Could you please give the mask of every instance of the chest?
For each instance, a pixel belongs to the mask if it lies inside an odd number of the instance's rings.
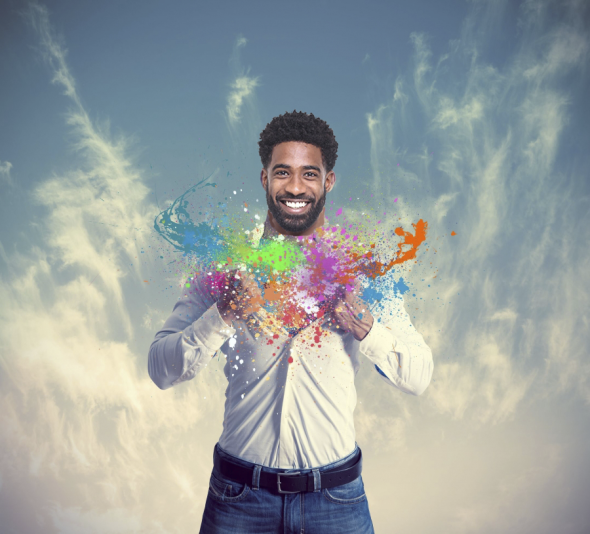
[[[238,382],[248,385],[261,380],[285,383],[289,380],[302,381],[309,380],[325,382],[334,380],[341,383],[353,381],[359,367],[358,341],[350,334],[344,332],[327,321],[317,320],[294,334],[285,328],[274,330],[259,328],[256,324],[240,322],[236,325],[236,334],[225,343],[221,349],[226,358],[224,372],[230,382]]]

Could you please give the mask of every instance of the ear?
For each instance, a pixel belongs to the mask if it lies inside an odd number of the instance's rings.
[[[335,184],[336,180],[336,176],[334,172],[335,171],[331,171],[326,175],[325,184],[325,188],[326,192],[330,192],[333,188]]]
[[[261,171],[260,179],[261,181],[262,186],[265,190],[265,192],[267,188],[268,176],[267,170],[263,168]]]

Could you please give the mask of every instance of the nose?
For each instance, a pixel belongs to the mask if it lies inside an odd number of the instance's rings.
[[[298,196],[306,193],[306,185],[301,175],[294,173],[291,177],[287,183],[285,187],[285,192],[286,192],[294,196]]]

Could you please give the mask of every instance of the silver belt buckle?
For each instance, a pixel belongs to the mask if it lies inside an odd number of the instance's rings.
[[[281,489],[281,476],[286,477],[299,475],[301,473],[299,472],[296,472],[292,473],[277,473],[277,485],[279,494],[288,494],[301,493],[298,491],[285,491]]]

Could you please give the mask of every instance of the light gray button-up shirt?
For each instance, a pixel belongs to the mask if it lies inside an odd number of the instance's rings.
[[[400,294],[382,304],[368,335],[360,342],[322,317],[291,337],[286,330],[279,334],[236,320],[230,328],[220,316],[216,303],[218,296],[208,290],[204,280],[208,273],[202,273],[191,280],[191,288],[185,288],[172,313],[156,336],[149,350],[148,370],[153,381],[163,390],[192,378],[221,350],[226,359],[224,372],[228,381],[223,428],[219,443],[224,450],[235,456],[254,463],[274,468],[301,469],[323,466],[345,457],[355,449],[355,433],[353,415],[357,400],[354,379],[362,359],[366,357],[376,368],[375,376],[406,393],[419,395],[428,387],[433,373],[433,354],[411,322]],[[265,319],[263,309],[257,318]]]

